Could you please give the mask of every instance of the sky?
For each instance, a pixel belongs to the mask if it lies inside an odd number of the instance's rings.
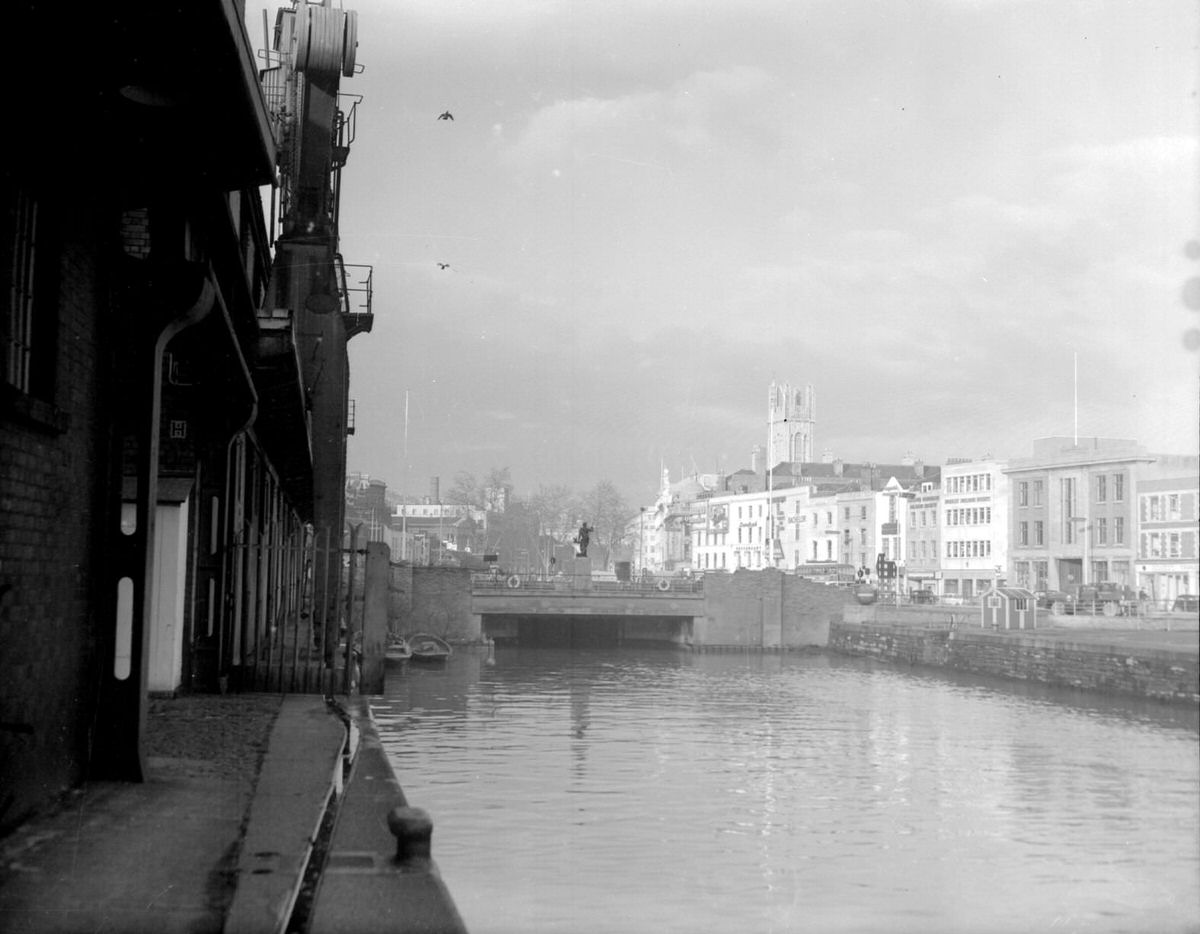
[[[348,445],[348,468],[385,479],[390,489],[424,493],[435,476],[447,490],[456,474],[508,467],[519,494],[559,483],[582,492],[607,479],[634,505],[653,502],[664,466],[672,477],[749,467],[752,447],[766,444],[767,392],[772,381],[815,387],[815,449],[851,461],[1029,456],[1033,439],[1055,435],[1134,438],[1155,453],[1198,454],[1200,441],[1200,314],[1184,303],[1185,282],[1200,275],[1199,151],[1200,8],[1190,0],[512,0],[346,0],[357,13],[360,74],[342,81],[342,92],[360,95],[355,140],[342,178],[341,249],[347,263],[373,266],[375,328],[349,343],[356,430]],[[248,34],[261,47],[263,8],[248,2]]]

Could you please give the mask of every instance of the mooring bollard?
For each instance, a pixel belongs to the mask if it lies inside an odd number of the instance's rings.
[[[424,809],[409,807],[395,807],[388,813],[387,820],[389,829],[397,841],[396,862],[407,863],[431,858],[432,819]]]

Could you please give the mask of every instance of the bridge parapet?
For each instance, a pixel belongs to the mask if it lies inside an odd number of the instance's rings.
[[[530,592],[544,594],[586,591],[592,594],[629,597],[666,598],[688,594],[703,595],[703,580],[678,577],[628,581],[598,579],[588,575],[558,575],[550,577],[539,574],[520,574],[502,575],[476,574],[472,580],[472,592],[476,595],[494,594],[498,591]]]

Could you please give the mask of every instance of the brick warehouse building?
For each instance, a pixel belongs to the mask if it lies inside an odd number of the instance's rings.
[[[348,148],[336,100],[339,76],[354,74],[354,14],[307,3],[278,14],[275,55],[260,79],[240,0],[72,6],[36,1],[9,10],[8,35],[18,37],[3,66],[12,89],[51,73],[70,93],[55,101],[43,95],[22,108],[20,129],[0,159],[2,314],[0,368],[0,831],[6,830],[88,777],[143,780],[146,703],[149,692],[235,688],[269,647],[279,621],[335,594],[327,584],[341,563],[310,558],[323,526],[340,531],[349,384],[346,342],[371,326],[369,286],[356,299],[337,250],[337,186]],[[331,46],[298,51],[296,23]],[[260,187],[275,186],[279,205],[264,216]]]

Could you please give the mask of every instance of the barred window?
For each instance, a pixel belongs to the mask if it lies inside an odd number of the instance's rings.
[[[0,358],[0,382],[26,395],[52,401],[57,309],[55,299],[54,248],[44,210],[28,189],[4,186],[0,190],[4,225],[0,233],[0,283],[4,304],[0,325],[0,341],[4,346]]]

